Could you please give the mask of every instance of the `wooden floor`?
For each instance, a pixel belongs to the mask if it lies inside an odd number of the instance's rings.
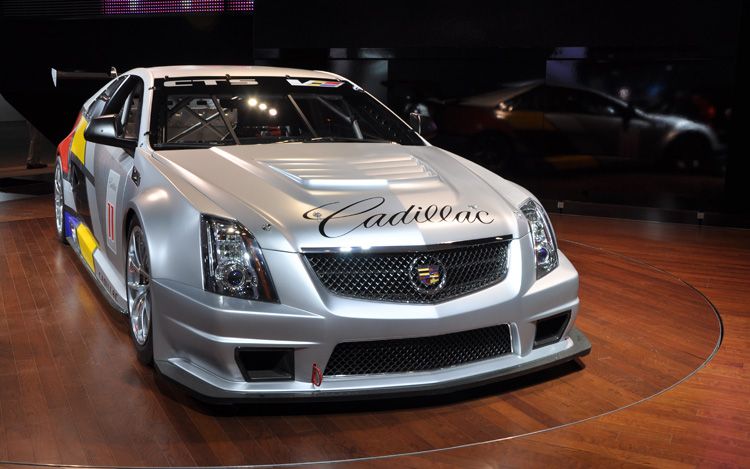
[[[45,199],[27,199],[17,202],[18,218],[1,206],[0,239],[0,463],[142,466],[247,465],[360,459],[346,463],[355,466],[435,467],[500,467],[656,465],[660,467],[741,466],[750,461],[750,378],[747,370],[750,329],[750,232],[568,216],[554,216],[560,245],[580,271],[582,308],[578,324],[593,342],[592,354],[575,364],[447,397],[363,403],[213,407],[199,403],[136,362],[123,318],[110,310],[70,251],[55,241],[53,221]],[[704,368],[720,340],[722,324],[702,292],[717,306],[725,327],[722,347]]]
[[[54,209],[52,196],[22,196],[17,199],[15,195],[9,200],[0,199],[0,222],[10,221],[25,220],[54,217]]]

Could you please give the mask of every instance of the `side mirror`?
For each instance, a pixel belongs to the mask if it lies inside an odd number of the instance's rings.
[[[117,147],[129,150],[135,150],[137,145],[137,141],[133,139],[127,139],[122,137],[122,127],[116,115],[113,114],[96,117],[90,122],[84,133],[84,138],[88,141],[105,145]]]
[[[434,121],[430,116],[426,116],[416,112],[411,112],[409,115],[409,124],[413,130],[428,139],[434,137],[437,133],[437,127]]]

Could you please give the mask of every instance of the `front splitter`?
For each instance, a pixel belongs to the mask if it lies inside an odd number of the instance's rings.
[[[521,364],[470,376],[435,383],[345,390],[335,390],[313,389],[301,391],[267,392],[245,392],[229,391],[212,385],[170,361],[157,361],[156,367],[160,374],[175,382],[193,396],[200,400],[213,403],[285,402],[305,401],[314,402],[383,399],[424,395],[437,395],[450,393],[514,378],[558,365],[589,354],[591,345],[587,337],[577,328],[573,327],[567,337],[574,343],[560,352]]]

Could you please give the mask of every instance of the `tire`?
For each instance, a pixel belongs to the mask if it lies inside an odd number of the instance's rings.
[[[60,158],[56,158],[53,184],[54,190],[55,218],[57,239],[63,244],[69,244],[65,236],[64,223],[64,196],[62,170]]]
[[[127,310],[130,335],[136,350],[138,360],[143,364],[148,366],[153,364],[153,314],[150,290],[151,283],[150,268],[150,257],[145,233],[142,229],[138,220],[134,217],[130,222],[128,228],[128,235],[126,273]]]

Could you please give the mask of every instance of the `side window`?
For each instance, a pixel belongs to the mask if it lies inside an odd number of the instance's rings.
[[[143,83],[139,81],[131,92],[126,100],[125,104],[119,113],[119,117],[122,124],[123,132],[125,138],[133,139],[137,139],[140,125],[141,109],[143,93]]]
[[[110,100],[117,90],[125,80],[127,76],[120,76],[113,80],[97,97],[91,105],[89,109],[89,114],[91,118],[95,118],[101,115],[109,100]]]
[[[555,113],[580,113],[582,112],[579,100],[579,95],[573,90],[552,86],[546,87],[545,100],[545,108],[546,112]]]
[[[620,113],[620,109],[617,103],[595,93],[569,88],[551,86],[547,88],[546,97],[546,111],[550,112],[604,116],[616,116]]]
[[[605,116],[618,116],[619,106],[614,102],[602,96],[592,93],[579,92],[581,97],[580,101],[582,106],[582,112],[586,114]]]
[[[128,76],[122,75],[112,81],[97,99],[102,99],[107,100],[112,97],[119,87],[124,81]]]
[[[543,110],[542,101],[543,103],[543,93],[542,88],[538,87],[522,93],[510,99],[505,101],[505,104],[514,110],[521,111],[539,111]]]
[[[126,77],[112,97],[108,100],[101,114],[116,114],[122,130],[122,137],[132,139],[137,139],[140,125],[144,85],[140,77],[130,75]]]

